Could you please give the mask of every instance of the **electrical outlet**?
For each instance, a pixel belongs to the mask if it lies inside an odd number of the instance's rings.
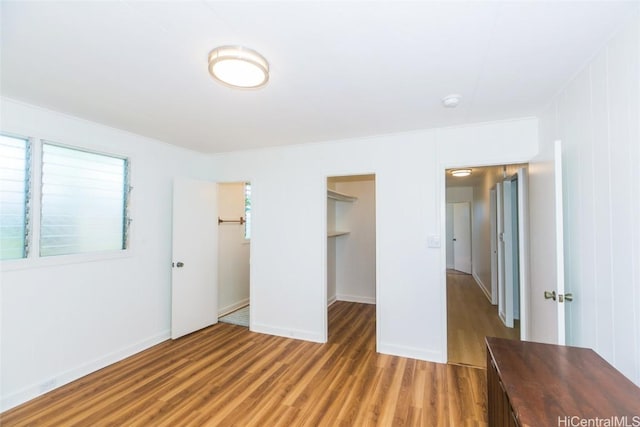
[[[45,393],[55,388],[57,382],[55,378],[54,378],[41,383],[40,387],[40,391],[41,393]]]

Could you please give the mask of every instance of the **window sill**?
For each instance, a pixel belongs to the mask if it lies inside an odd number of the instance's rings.
[[[128,258],[133,255],[131,249],[126,250],[95,252],[90,253],[50,256],[42,257],[36,256],[20,259],[0,261],[0,272],[32,269],[53,267],[57,266],[66,265],[78,264]]]

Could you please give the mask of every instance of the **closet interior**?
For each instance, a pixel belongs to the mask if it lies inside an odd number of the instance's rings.
[[[250,318],[249,314],[250,292],[250,236],[251,214],[251,185],[247,182],[218,183],[218,288],[218,311],[219,321],[242,326],[249,327]]]
[[[336,176],[327,178],[327,290],[328,306],[338,301],[372,304],[376,304],[376,223],[375,200],[375,174],[367,175]]]

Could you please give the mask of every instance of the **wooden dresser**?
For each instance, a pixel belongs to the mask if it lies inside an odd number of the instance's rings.
[[[505,427],[510,426],[533,427],[609,426],[640,427],[640,389],[592,350],[581,348],[518,341],[487,337],[487,390],[489,427]]]

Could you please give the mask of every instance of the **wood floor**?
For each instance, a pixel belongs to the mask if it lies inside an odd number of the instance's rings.
[[[254,333],[235,325],[219,324],[175,341],[167,341],[123,361],[96,372],[0,415],[0,425],[5,426],[213,426],[287,426],[298,425],[321,426],[486,426],[486,370],[462,366],[438,364],[375,353],[375,305],[336,302],[329,310],[330,335],[328,344],[319,344]]]
[[[448,361],[452,363],[482,367],[486,367],[486,352],[484,340],[485,336],[490,336],[514,339],[519,339],[520,333],[518,321],[515,328],[507,328],[497,316],[497,306],[492,306],[471,275],[447,271],[448,348]]]

